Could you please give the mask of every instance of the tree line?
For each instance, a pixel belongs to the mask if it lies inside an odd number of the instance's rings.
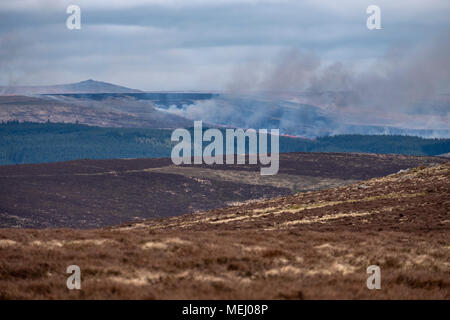
[[[139,158],[170,157],[172,148],[175,143],[170,141],[172,130],[166,129],[134,128],[110,128],[89,126],[75,123],[41,123],[11,121],[0,123],[0,165],[64,161],[79,159]],[[350,152],[419,155],[437,155],[450,152],[450,139],[426,139],[412,136],[390,135],[338,135],[318,138],[314,140],[281,136],[279,142],[281,152]]]

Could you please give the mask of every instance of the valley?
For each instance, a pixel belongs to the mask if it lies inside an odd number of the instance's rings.
[[[238,203],[265,198],[284,196],[298,192],[305,192],[351,184],[357,181],[378,177],[421,165],[427,165],[446,162],[447,158],[405,156],[399,155],[379,155],[332,153],[287,153],[280,155],[280,169],[278,174],[273,176],[260,176],[260,165],[191,165],[175,166],[168,158],[147,159],[81,160],[43,164],[0,166],[0,226],[4,228],[95,228],[154,218],[161,218],[219,208]]]

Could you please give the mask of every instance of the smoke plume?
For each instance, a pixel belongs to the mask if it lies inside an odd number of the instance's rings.
[[[364,68],[355,63],[347,63],[339,62],[327,63],[314,53],[292,49],[281,52],[276,60],[271,63],[252,62],[236,68],[223,95],[216,100],[201,102],[181,108],[171,107],[168,111],[195,120],[202,119],[211,123],[225,124],[243,127],[254,127],[260,125],[271,127],[278,126],[287,133],[311,135],[346,133],[354,131],[355,125],[365,125],[373,127],[382,127],[375,133],[386,133],[387,127],[450,131],[450,44],[447,38],[438,38],[424,46],[412,48],[393,47],[384,55],[369,66]],[[441,136],[443,132],[436,131],[435,136]],[[330,130],[323,130],[320,126],[326,126]],[[294,130],[295,126],[304,129]],[[361,133],[365,133],[361,126]]]

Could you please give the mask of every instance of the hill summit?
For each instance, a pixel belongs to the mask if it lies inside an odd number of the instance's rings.
[[[138,93],[142,91],[105,82],[89,79],[87,80],[75,83],[55,85],[39,86],[4,86],[0,87],[0,94],[19,94],[23,95],[32,94],[48,94],[93,93]]]

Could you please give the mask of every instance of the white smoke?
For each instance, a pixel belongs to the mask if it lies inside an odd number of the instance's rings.
[[[246,65],[237,67],[224,94],[217,99],[199,102],[179,108],[172,106],[166,111],[194,120],[202,119],[206,122],[247,128],[266,123],[275,117],[281,128],[285,126],[289,128],[296,123],[301,127],[311,127],[308,132],[319,135],[325,132],[320,126],[328,127],[328,133],[347,133],[349,124],[373,125],[384,127],[387,133],[392,132],[391,127],[436,130],[435,136],[442,136],[442,130],[450,130],[450,69],[450,44],[447,38],[439,38],[424,45],[413,48],[394,47],[369,67],[363,68],[355,63],[346,63],[340,62],[326,63],[313,53],[301,51],[294,49],[281,52],[277,60],[270,63],[262,63],[252,62]],[[288,107],[298,110],[286,112],[286,101],[298,103]],[[318,107],[316,111],[312,109],[305,109],[305,105],[312,105]]]

